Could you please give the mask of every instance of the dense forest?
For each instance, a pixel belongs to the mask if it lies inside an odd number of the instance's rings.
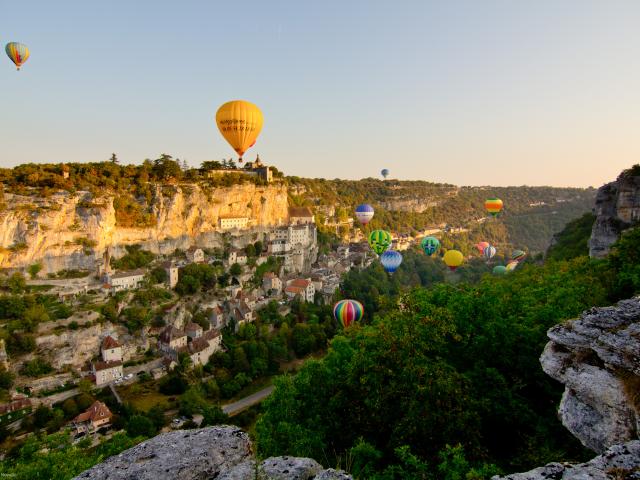
[[[606,260],[595,260],[583,255],[575,256],[566,239],[574,239],[583,253],[583,221],[570,224],[560,237],[569,260],[557,253],[544,264],[529,263],[502,278],[484,274],[477,283],[449,279],[402,294],[402,283],[423,285],[444,275],[438,268],[423,264],[413,280],[404,273],[374,285],[379,295],[371,295],[371,286],[348,276],[343,284],[344,295],[365,300],[369,318],[335,337],[325,358],[308,362],[296,376],[280,377],[274,394],[265,402],[264,413],[256,426],[260,454],[310,456],[327,465],[339,464],[359,478],[392,479],[434,479],[485,478],[496,472],[522,471],[553,460],[580,460],[589,455],[561,425],[555,415],[562,388],[542,372],[538,358],[546,342],[546,329],[593,306],[610,304],[640,291],[640,228],[626,233]],[[370,275],[385,275],[372,269]]]

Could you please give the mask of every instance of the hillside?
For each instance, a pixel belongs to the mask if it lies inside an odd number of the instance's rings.
[[[545,251],[552,237],[568,222],[591,210],[595,194],[595,189],[539,187],[457,187],[453,185],[417,181],[379,180],[368,178],[356,181],[344,180],[306,179],[288,176],[290,199],[293,204],[310,206],[315,209],[320,225],[329,217],[339,222],[346,220],[359,203],[370,203],[376,210],[375,217],[364,230],[383,228],[399,233],[414,233],[447,226],[458,227],[468,230],[449,236],[451,242],[465,251],[468,245],[484,240],[501,247],[516,246],[535,252]],[[505,207],[498,220],[488,219],[484,207],[485,198],[498,197],[504,201]]]

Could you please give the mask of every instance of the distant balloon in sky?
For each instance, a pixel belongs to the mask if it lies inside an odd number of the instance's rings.
[[[375,230],[370,233],[368,240],[369,244],[374,252],[379,255],[380,255],[390,248],[392,243],[392,239],[391,235],[388,231],[382,230]]]
[[[507,273],[507,269],[506,267],[502,265],[498,265],[493,268],[493,273],[497,275],[503,275]]]
[[[516,261],[511,261],[513,262],[509,262],[505,268],[507,272],[511,272],[511,271],[515,270],[518,265],[518,262]]]
[[[495,256],[497,249],[493,246],[489,245],[484,248],[483,253],[484,257],[488,260],[489,260]]]
[[[390,173],[388,169],[384,168],[386,169],[382,169],[381,174],[385,180],[388,177],[389,173]]]
[[[30,53],[28,47],[20,43],[15,42],[11,42],[6,45],[5,50],[8,56],[13,62],[16,66],[19,71],[20,67],[26,62],[29,57]]]
[[[462,265],[464,258],[463,254],[459,251],[455,250],[449,250],[443,255],[443,260],[448,267],[454,272],[458,267]]]
[[[438,239],[432,236],[424,237],[421,243],[421,247],[426,255],[430,256],[434,254],[440,247],[440,243]]]
[[[353,323],[362,319],[364,312],[364,308],[362,304],[355,300],[348,299],[339,301],[335,304],[333,310],[334,318],[345,328],[349,327]]]
[[[526,252],[525,252],[521,250],[514,250],[512,253],[511,257],[514,261],[518,262],[523,261],[526,256]]]
[[[357,219],[364,225],[368,224],[374,216],[374,210],[372,206],[368,204],[361,204],[356,207],[355,212]]]
[[[380,256],[380,260],[382,265],[386,272],[391,273],[395,272],[398,268],[402,262],[402,256],[399,251],[391,250],[387,250]]]
[[[486,247],[490,245],[489,242],[483,241],[475,245],[478,250],[480,254],[483,254]]]
[[[497,198],[490,198],[485,201],[485,208],[489,214],[495,217],[499,214],[503,207],[503,201]]]
[[[221,134],[236,152],[240,156],[239,161],[242,162],[242,157],[246,151],[254,145],[261,131],[263,124],[263,115],[259,108],[255,105],[249,102],[241,100],[235,100],[223,104],[218,110],[216,114],[216,123]]]

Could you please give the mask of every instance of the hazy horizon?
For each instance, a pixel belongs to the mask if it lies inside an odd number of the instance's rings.
[[[147,1],[94,4],[72,0],[59,3],[32,1],[20,6],[20,14],[0,19],[0,43],[19,41],[29,46],[32,55],[19,73],[5,55],[0,63],[0,89],[4,92],[0,128],[0,167],[25,163],[106,161],[114,151],[123,163],[138,163],[166,152],[197,166],[203,161],[233,157],[234,153],[219,134],[214,121],[216,108],[227,100],[243,98],[259,105],[266,120],[257,144],[244,157],[251,161],[258,153],[265,163],[275,165],[288,175],[316,178],[376,178],[385,166],[398,180],[420,180],[470,186],[550,186],[597,187],[616,178],[620,171],[640,161],[637,127],[640,123],[640,2],[544,1],[529,4],[494,1],[483,4],[467,1],[449,3],[360,1],[311,4],[290,1],[229,3],[186,1],[179,4]]]

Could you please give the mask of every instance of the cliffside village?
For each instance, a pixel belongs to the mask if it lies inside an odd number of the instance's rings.
[[[216,291],[215,295],[198,297],[198,309],[206,313],[206,325],[195,323],[184,299],[179,300],[164,312],[164,327],[146,326],[140,336],[131,335],[122,326],[109,323],[87,329],[66,330],[63,339],[56,335],[50,335],[46,325],[36,341],[40,351],[47,349],[56,351],[56,361],[51,362],[55,369],[52,374],[35,380],[18,377],[10,402],[0,406],[0,425],[14,425],[39,404],[51,405],[71,397],[78,389],[68,389],[86,378],[97,387],[109,387],[136,382],[143,372],[157,380],[171,371],[183,355],[188,356],[193,366],[206,364],[215,352],[225,349],[222,339],[222,329],[230,325],[236,329],[257,319],[256,312],[275,300],[278,304],[278,313],[285,315],[291,310],[287,304],[297,298],[304,302],[331,302],[343,274],[353,268],[367,267],[374,259],[364,242],[339,245],[336,250],[319,255],[315,219],[308,207],[289,207],[289,224],[272,228],[263,235],[262,249],[251,261],[243,248],[231,247],[225,250],[223,258],[207,255],[204,248],[191,246],[182,258],[159,258],[145,268],[128,271],[112,271],[108,251],[96,277],[90,276],[84,281],[59,283],[53,291],[63,301],[73,306],[77,298],[93,290],[104,300],[120,292],[131,294],[147,284],[151,269],[161,267],[166,273],[166,287],[173,290],[179,282],[182,268],[190,264],[223,264],[226,273],[236,264],[229,286]],[[112,413],[104,403],[96,401],[88,410],[78,415],[70,424],[77,434],[91,433],[109,426]],[[278,270],[265,272],[256,287],[256,269],[270,258],[275,257]],[[6,368],[18,373],[18,365],[13,364],[0,339],[0,361]],[[246,227],[242,219],[223,219],[222,229],[241,230]],[[49,325],[53,328],[70,325],[67,319]],[[87,322],[98,317],[85,312]],[[124,300],[118,307],[118,313],[127,306]],[[51,396],[45,392],[61,391]],[[143,362],[138,360],[147,352]]]

